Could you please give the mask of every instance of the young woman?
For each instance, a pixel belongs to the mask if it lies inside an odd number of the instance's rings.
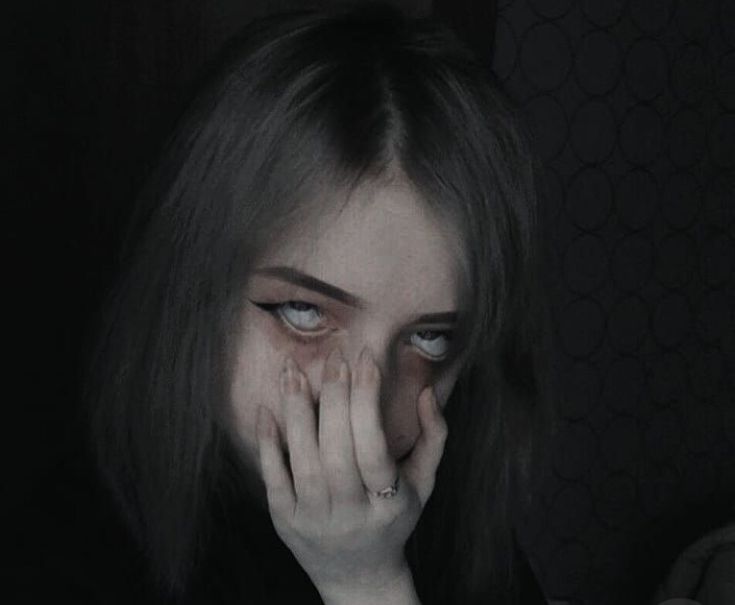
[[[544,324],[538,289],[538,262],[533,167],[518,121],[491,75],[446,29],[428,20],[411,20],[386,7],[299,13],[262,20],[248,27],[182,122],[143,194],[123,257],[125,269],[104,310],[92,359],[88,393],[93,452],[115,511],[99,521],[106,529],[119,512],[130,552],[114,581],[106,570],[65,575],[64,584],[98,574],[88,593],[103,601],[235,603],[540,603],[544,600],[515,544],[514,531],[527,498],[534,440],[546,422],[548,395],[543,368]],[[89,558],[103,559],[120,548],[105,530],[90,537]]]

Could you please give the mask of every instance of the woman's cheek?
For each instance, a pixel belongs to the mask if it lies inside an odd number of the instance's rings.
[[[421,357],[419,354],[407,349],[401,364],[401,380],[410,385],[412,389],[417,393],[414,399],[417,399],[422,389],[429,384],[434,384],[436,377],[436,372],[431,362]]]
[[[438,376],[436,366],[422,357],[417,353],[406,348],[401,353],[398,360],[398,368],[396,374],[385,378],[381,389],[382,395],[388,399],[382,402],[384,419],[387,424],[386,429],[391,434],[388,440],[396,439],[395,446],[396,451],[406,445],[410,447],[418,436],[420,431],[417,406],[419,396],[424,388],[428,385],[434,386]]]
[[[459,366],[446,366],[429,361],[413,350],[407,350],[402,365],[401,379],[411,390],[410,398],[415,406],[418,402],[418,396],[425,387],[431,385],[434,389],[440,406],[444,407],[452,392],[459,372]]]

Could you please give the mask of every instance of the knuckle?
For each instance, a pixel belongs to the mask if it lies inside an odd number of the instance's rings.
[[[365,462],[363,470],[366,475],[372,478],[380,479],[389,474],[388,471],[387,460],[381,457],[381,458],[372,459]]]
[[[357,374],[356,383],[361,386],[368,387],[372,386],[380,382],[381,378],[381,373],[380,369],[374,361],[368,356],[363,362]]]
[[[372,359],[369,364],[369,370],[368,374],[369,380],[371,384],[379,384],[382,380],[382,373],[380,368]]]
[[[311,466],[303,469],[300,474],[300,479],[308,486],[313,486],[320,485],[322,480],[322,474],[321,470]]]
[[[349,467],[346,462],[345,456],[337,452],[330,452],[322,454],[322,463],[329,474],[340,476],[344,475]]]

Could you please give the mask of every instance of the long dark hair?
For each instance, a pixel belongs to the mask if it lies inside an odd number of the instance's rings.
[[[454,233],[465,258],[460,334],[469,357],[446,408],[449,437],[433,494],[405,550],[423,603],[512,602],[514,529],[532,468],[534,438],[545,422],[548,403],[543,350],[547,334],[540,294],[534,163],[516,114],[489,71],[446,28],[428,19],[412,20],[383,4],[326,12],[297,12],[254,22],[234,41],[167,145],[159,165],[142,192],[121,257],[122,275],[102,310],[91,355],[87,393],[92,441],[100,470],[116,498],[132,532],[145,549],[157,578],[173,593],[183,591],[200,552],[207,546],[205,529],[213,496],[223,479],[223,459],[228,448],[226,425],[233,341],[242,286],[258,254],[280,234],[287,236],[290,228],[363,182],[397,170],[407,177],[430,209]]]

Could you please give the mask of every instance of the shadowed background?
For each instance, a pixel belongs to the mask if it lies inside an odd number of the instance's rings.
[[[551,470],[519,534],[547,595],[579,603],[601,604],[642,601],[684,545],[735,516],[735,6],[729,1],[636,0],[519,0],[435,2],[396,2],[417,16],[434,10],[488,61],[531,122],[544,168],[540,183],[549,253],[546,278],[553,308],[557,344],[554,366],[559,389],[559,432],[549,455]],[[196,74],[231,35],[257,14],[330,2],[168,0],[121,2],[87,0],[69,5],[58,3],[11,5],[7,91],[10,153],[3,167],[10,190],[5,202],[6,319],[11,339],[5,425],[7,499],[14,503],[79,440],[78,378],[80,337],[116,269],[115,251],[134,195],[191,94]]]
[[[654,0],[500,0],[493,66],[532,122],[545,168],[543,195],[554,266],[548,282],[555,311],[560,428],[551,457],[552,473],[520,533],[550,595],[590,604],[637,602],[665,573],[674,556],[697,537],[735,517],[735,3]]]

